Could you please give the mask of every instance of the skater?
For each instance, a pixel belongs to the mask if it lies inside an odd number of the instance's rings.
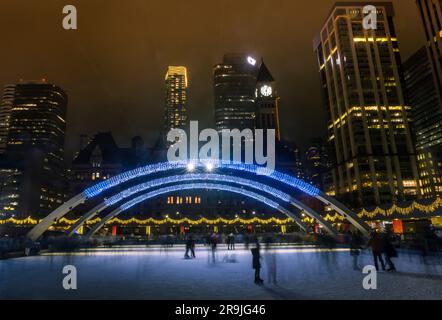
[[[380,261],[381,265],[383,271],[385,271],[385,265],[382,257],[383,247],[383,241],[381,237],[376,231],[372,231],[371,236],[368,243],[368,247],[371,247],[375,266],[376,270],[379,271],[378,260]]]
[[[388,269],[386,270],[392,272],[396,271],[395,265],[393,263],[391,259],[391,258],[396,257],[397,257],[397,252],[392,243],[390,239],[390,233],[386,233],[384,237],[383,246],[383,250],[385,259],[387,264],[388,264]]]
[[[358,262],[361,251],[362,240],[362,236],[358,229],[357,231],[351,232],[350,233],[350,238],[351,236],[350,243],[350,255],[352,256],[353,260],[353,269],[355,270],[359,270],[359,264]]]
[[[261,284],[264,282],[263,281],[260,277],[260,271],[261,267],[260,258],[261,258],[260,253],[260,246],[258,241],[256,238],[256,247],[252,249],[251,250],[253,259],[252,262],[252,266],[254,270],[255,268],[255,284]]]
[[[272,243],[274,242],[273,238],[267,236],[266,240],[264,250],[265,248],[264,260],[265,258],[267,269],[267,273],[268,283],[278,284],[277,283],[277,266],[276,253],[273,247],[272,248]]]
[[[185,257],[186,259],[195,258],[195,242],[192,237],[193,236],[189,236],[186,242],[186,248]],[[189,250],[191,254],[191,257],[189,257]]]
[[[228,244],[228,250],[235,250],[235,238],[233,233],[229,234],[227,238]]]
[[[244,241],[245,249],[248,250],[249,248],[249,237],[246,233],[244,236]]]
[[[217,248],[218,238],[217,234],[213,233],[211,237],[211,247],[212,259],[212,263],[215,263],[216,261],[216,252]]]

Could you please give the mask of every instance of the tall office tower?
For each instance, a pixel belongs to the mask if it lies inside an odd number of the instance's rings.
[[[280,133],[279,116],[279,97],[276,91],[275,81],[273,77],[263,61],[258,72],[255,95],[256,96],[255,109],[255,128],[260,129],[274,129],[277,142],[281,139]]]
[[[226,54],[222,62],[214,67],[214,93],[215,119],[217,130],[228,129],[237,129],[254,128],[255,108],[255,94],[258,66],[257,61],[252,57],[242,54]]]
[[[436,88],[440,101],[442,101],[442,0],[416,0],[424,28],[427,42],[426,46],[433,71],[433,75]]]
[[[2,181],[0,201],[0,210],[5,214],[40,217],[61,204],[64,199],[65,183],[64,141],[65,143],[67,95],[61,88],[43,81],[35,81],[6,86],[4,91],[8,101],[3,103],[2,115],[7,119],[8,126],[1,129],[6,137],[6,148],[1,160],[2,176]],[[8,176],[9,172],[12,176]]]
[[[6,148],[8,131],[9,127],[10,115],[13,104],[15,92],[15,87],[11,85],[4,86],[4,88],[1,107],[0,112],[0,154],[4,153]]]
[[[424,196],[434,197],[442,192],[442,77],[442,29],[441,22],[442,17],[441,0],[416,0],[424,28],[427,42],[425,47],[409,58],[406,64],[406,71],[408,91],[411,103],[414,109],[413,114],[415,123],[417,155],[420,177]]]
[[[431,64],[426,48],[422,47],[403,64],[408,96],[412,109],[413,126],[415,137],[419,172],[421,183],[422,192],[424,196],[433,197],[442,192],[442,108],[440,104]]]
[[[187,121],[187,110],[186,106],[187,102],[187,96],[188,80],[186,67],[180,66],[169,66],[165,77],[166,87],[165,110],[165,133],[169,132],[172,128],[177,128],[181,129],[186,127]]]
[[[336,196],[353,207],[368,206],[394,202],[416,197],[420,195],[415,152],[410,129],[409,108],[404,97],[404,82],[395,28],[393,22],[394,12],[392,4],[387,2],[362,3],[358,2],[338,2],[334,6],[323,27],[314,42],[314,49],[317,56],[323,99],[328,121],[328,137],[333,164],[331,172],[333,183],[327,186],[325,191]],[[374,5],[377,9],[377,30],[366,30],[363,25],[363,9],[364,5]]]

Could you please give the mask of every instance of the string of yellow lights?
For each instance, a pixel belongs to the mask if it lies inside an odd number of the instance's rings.
[[[159,219],[149,218],[144,220],[133,217],[125,220],[115,217],[107,222],[106,224],[117,224],[124,225],[133,224],[144,225],[153,224],[160,225],[168,223],[173,224],[189,224],[193,225],[202,224],[234,224],[238,223],[245,224],[251,224],[255,223],[260,224],[285,224],[293,222],[292,218],[280,219],[273,217],[266,219],[255,217],[251,219],[243,219],[239,217],[232,219],[226,219],[222,218],[212,219],[202,218],[194,220],[188,218],[176,219],[168,217],[164,219]],[[9,223],[17,225],[34,225],[38,223],[38,221],[29,217],[21,220],[19,219],[11,218],[0,220],[0,224],[5,224]],[[72,219],[72,220],[62,217],[56,224],[63,224],[72,225],[76,223],[79,219]],[[86,224],[91,225],[96,224],[102,220],[98,217],[94,219],[87,221]]]
[[[409,215],[416,211],[428,214],[433,213],[437,210],[442,207],[442,198],[437,197],[432,204],[424,205],[417,202],[414,202],[407,207],[402,208],[395,204],[388,209],[383,209],[378,207],[371,211],[368,211],[364,209],[357,215],[361,218],[367,218],[371,219],[377,216],[381,216],[388,217],[397,213],[401,215]]]
[[[245,224],[270,224],[272,223],[281,225],[294,222],[292,218],[282,219],[272,217],[268,219],[263,219],[256,217],[249,219],[245,219],[238,217],[234,219],[226,219],[222,218],[212,219],[202,218],[194,220],[188,218],[176,219],[168,217],[161,219],[148,218],[143,220],[134,217],[126,220],[115,217],[107,222],[107,224],[119,224],[123,225],[134,224],[144,225],[153,224],[160,225],[168,223],[173,224],[189,224],[193,225],[202,224],[234,224],[238,223]],[[442,207],[442,199],[438,197],[431,203],[426,205],[415,202],[411,203],[408,207],[400,207],[394,203],[389,209],[376,208],[371,211],[364,209],[358,213],[358,217],[364,219],[364,218],[371,219],[379,216],[388,217],[397,214],[406,216],[418,211],[427,214],[433,213]],[[30,217],[19,219],[11,217],[6,219],[0,219],[0,225],[4,224],[25,225],[35,225],[40,221]],[[346,220],[343,216],[339,214],[332,215],[328,214],[323,218],[327,221],[333,222]],[[56,224],[63,224],[72,225],[78,221],[78,219],[71,220],[63,217]],[[99,217],[88,221],[85,224],[93,225],[101,221]],[[305,216],[302,221],[313,223],[314,219]]]

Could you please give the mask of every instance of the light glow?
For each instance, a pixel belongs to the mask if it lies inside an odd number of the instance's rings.
[[[189,172],[193,172],[195,170],[195,166],[193,162],[189,162],[187,166],[187,171]]]
[[[247,62],[251,65],[255,66],[256,64],[256,59],[252,58],[254,57],[249,56],[248,58],[247,56]]]

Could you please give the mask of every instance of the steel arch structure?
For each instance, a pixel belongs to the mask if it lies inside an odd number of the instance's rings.
[[[265,193],[284,202],[294,206],[300,210],[304,211],[308,216],[314,219],[329,233],[333,235],[337,234],[331,225],[312,209],[288,194],[268,185],[243,178],[226,175],[204,173],[206,174],[190,174],[178,175],[152,180],[129,188],[107,199],[89,211],[84,215],[78,219],[74,225],[68,230],[67,235],[72,236],[78,228],[84,224],[88,220],[94,217],[107,208],[119,202],[136,194],[156,187],[160,187],[164,185],[181,182],[204,181],[221,183],[229,183],[257,190]]]
[[[59,219],[81,204],[115,187],[135,179],[148,177],[154,174],[187,169],[190,163],[193,170],[198,169],[210,168],[210,170],[223,169],[234,172],[242,173],[246,173],[255,177],[265,177],[267,180],[283,184],[289,187],[300,191],[308,195],[317,199],[326,205],[329,205],[339,213],[343,215],[347,220],[364,234],[368,234],[368,226],[363,222],[350,210],[335,199],[326,195],[315,187],[299,179],[278,171],[272,171],[260,166],[238,162],[218,160],[194,160],[188,161],[167,162],[149,165],[128,171],[101,182],[89,188],[72,198],[56,209],[45,218],[28,233],[27,237],[32,240],[36,240],[54,223]],[[96,206],[96,211],[100,210],[101,206]]]

